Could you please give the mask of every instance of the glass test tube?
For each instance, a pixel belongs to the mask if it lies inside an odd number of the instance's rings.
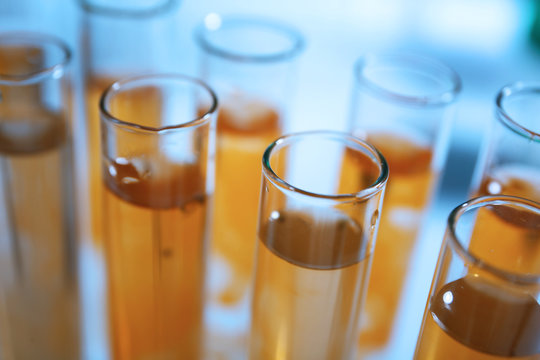
[[[496,97],[494,116],[484,149],[478,161],[473,181],[471,185],[471,192],[478,195],[495,195],[502,194],[519,196],[540,202],[540,155],[540,125],[536,115],[540,110],[540,83],[528,82],[517,82],[501,88]]]
[[[540,359],[540,305],[538,301],[540,290],[540,204],[526,199],[501,195],[476,198],[456,207],[449,216],[446,231],[425,312],[414,359],[461,359],[465,360]]]
[[[359,344],[363,357],[377,356],[393,350],[395,344],[391,335],[400,336],[395,324],[401,312],[410,311],[401,306],[407,290],[403,287],[406,281],[411,257],[422,225],[422,221],[433,199],[440,175],[445,161],[454,102],[461,89],[460,79],[454,71],[444,64],[432,59],[413,54],[395,53],[367,54],[358,60],[355,67],[355,79],[351,106],[350,129],[355,135],[375,145],[387,159],[391,175],[385,197],[385,208],[382,214],[379,233],[365,308],[366,314],[360,335]]]
[[[286,135],[273,142],[264,153],[255,264],[255,278],[252,306],[252,320],[249,349],[249,360],[286,359],[352,359],[355,353],[361,311],[368,281],[384,192],[388,177],[387,161],[370,145],[348,134],[328,131],[317,131]],[[352,183],[349,179],[362,179]]]
[[[102,96],[100,106],[102,130],[102,158],[104,193],[103,225],[111,352],[113,359],[204,359],[203,318],[208,218],[213,190],[215,114],[217,104],[214,92],[199,80],[181,75],[150,75],[121,80],[110,86]]]
[[[88,164],[86,172],[88,192],[89,214],[84,218],[89,220],[83,224],[87,232],[87,236],[95,244],[101,244],[102,232],[101,218],[103,193],[100,153],[99,99],[105,89],[115,81],[126,77],[151,73],[171,71],[175,39],[175,15],[179,0],[122,0],[113,2],[100,0],[78,0],[82,11],[80,31],[81,57],[84,87],[84,101],[86,121]]]
[[[0,356],[4,359],[80,359],[79,301],[77,271],[77,230],[75,216],[74,171],[69,78],[67,70],[71,59],[71,52],[61,40],[38,33],[8,33],[0,35],[0,246]]]
[[[277,20],[253,17],[223,17],[216,14],[209,14],[195,31],[196,41],[200,49],[200,76],[215,89],[220,101],[217,130],[216,186],[212,238],[212,269],[213,279],[209,294],[210,300],[209,317],[214,336],[213,344],[217,354],[235,357],[241,355],[245,347],[245,338],[249,325],[249,310],[248,301],[253,272],[253,262],[260,181],[260,159],[267,145],[283,132],[286,125],[291,96],[294,88],[297,59],[303,48],[303,37],[296,29]]]

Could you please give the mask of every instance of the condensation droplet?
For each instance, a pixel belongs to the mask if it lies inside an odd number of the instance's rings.
[[[197,201],[188,201],[188,202],[184,204],[180,207],[183,212],[188,214],[193,212],[194,211],[195,211],[197,203],[195,202]]]
[[[220,15],[216,13],[209,13],[204,19],[205,26],[210,30],[216,30],[220,28],[222,24],[222,19]]]
[[[378,219],[379,215],[379,211],[377,209],[373,214],[371,218],[371,226],[374,227],[376,226]]]
[[[446,305],[450,305],[453,301],[453,296],[452,292],[448,291],[446,291],[443,296],[443,300]]]
[[[195,211],[199,205],[205,202],[205,196],[202,194],[196,194],[188,201],[180,205],[180,210],[187,214],[191,213]]]
[[[53,79],[57,79],[61,78],[64,72],[62,68],[58,68],[53,71],[52,76]]]
[[[502,190],[502,186],[499,182],[495,181],[493,181],[489,183],[487,187],[488,193],[491,194],[495,195],[496,194],[500,194]]]
[[[117,159],[115,160],[117,164],[122,165],[128,165],[129,163],[128,159],[127,159],[123,157],[117,157],[119,158],[115,158]]]
[[[131,177],[125,177],[123,178],[122,178],[121,182],[125,184],[131,184],[138,183],[139,181],[139,179]]]
[[[173,250],[169,248],[163,248],[161,252],[163,257],[166,258],[168,258],[172,256],[173,254]]]
[[[109,172],[112,177],[116,177],[117,175],[117,171],[115,167],[113,165],[109,165],[108,168]]]
[[[146,180],[150,178],[151,176],[151,171],[149,170],[144,171],[141,175],[141,178]]]

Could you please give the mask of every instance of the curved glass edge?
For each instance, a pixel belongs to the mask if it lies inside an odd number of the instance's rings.
[[[446,106],[454,102],[462,89],[462,82],[460,76],[450,67],[436,59],[415,54],[405,53],[369,53],[357,59],[354,65],[354,72],[356,81],[361,84],[374,93],[392,102],[402,103],[407,105],[420,106],[430,106],[437,107]],[[402,94],[389,90],[374,83],[363,76],[363,71],[373,60],[378,61],[382,61],[392,60],[398,62],[408,62],[411,69],[417,69],[423,72],[428,72],[427,68],[423,65],[427,65],[432,69],[439,71],[441,76],[446,77],[452,85],[445,91],[428,96],[410,96]]]
[[[235,15],[224,16],[214,13],[210,13],[205,18],[195,29],[194,34],[195,39],[200,48],[212,55],[240,62],[251,62],[255,63],[260,62],[275,62],[284,61],[295,57],[302,52],[306,45],[304,37],[299,30],[291,25],[272,18],[262,17]],[[243,26],[250,27],[254,26],[271,29],[284,35],[290,39],[292,45],[281,51],[271,54],[241,54],[214,45],[207,39],[207,35],[215,31],[219,31],[223,26],[230,26],[235,24],[239,24]],[[214,25],[208,26],[209,22]]]
[[[115,2],[108,2],[107,5],[103,4],[95,4],[88,0],[78,0],[77,2],[80,8],[87,13],[111,17],[124,18],[143,19],[158,16],[169,12],[178,7],[182,0],[172,0],[158,1],[155,6],[137,7],[136,6],[130,7],[114,6]]]
[[[4,33],[0,33],[0,47],[7,45],[30,45],[45,49],[46,46],[52,46],[59,50],[60,56],[58,60],[54,62],[54,64],[35,71],[30,72],[26,74],[18,75],[2,74],[0,71],[0,84],[11,86],[24,85],[37,83],[49,77],[60,78],[64,73],[71,60],[72,56],[71,50],[67,44],[59,38],[54,36],[40,33],[26,32],[8,32]]]
[[[537,94],[540,102],[540,82],[530,82],[518,81],[507,85],[500,89],[495,98],[495,111],[497,120],[504,126],[513,132],[531,141],[538,142],[540,143],[540,133],[533,131],[522,125],[510,116],[504,108],[504,101],[510,97],[522,94]]]
[[[151,75],[144,75],[127,78],[115,82],[108,87],[102,94],[99,101],[99,108],[101,117],[107,121],[115,124],[124,127],[142,132],[155,133],[159,133],[179,129],[197,126],[209,122],[217,111],[218,101],[216,94],[206,83],[196,78],[190,76],[179,74],[153,74]],[[185,83],[190,83],[199,87],[208,93],[211,103],[203,114],[191,120],[176,125],[172,125],[161,127],[151,127],[138,124],[117,118],[109,111],[108,106],[109,100],[125,86],[136,84],[138,82],[144,82],[150,80],[170,80],[173,79]]]
[[[498,206],[508,204],[531,210],[540,215],[540,203],[527,199],[514,196],[504,195],[483,196],[471,199],[459,205],[451,211],[447,221],[447,237],[450,239],[449,244],[460,257],[467,263],[484,270],[506,281],[517,284],[530,285],[540,285],[540,274],[519,274],[500,269],[487,263],[467,250],[458,236],[456,230],[457,225],[461,216],[467,212],[483,207],[490,206]]]
[[[368,199],[383,191],[388,180],[389,170],[386,160],[382,154],[372,145],[356,137],[347,133],[336,131],[315,130],[293,133],[282,136],[270,144],[265,151],[262,158],[262,165],[265,176],[277,186],[282,189],[314,198],[339,201],[360,201]],[[373,157],[378,162],[380,170],[379,175],[371,186],[356,193],[342,194],[321,194],[305,190],[297,187],[287,182],[279,177],[272,168],[270,164],[270,158],[274,149],[277,147],[300,138],[308,136],[324,136],[344,139],[368,150]]]

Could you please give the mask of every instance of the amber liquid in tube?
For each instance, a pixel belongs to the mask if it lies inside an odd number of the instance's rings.
[[[267,146],[277,138],[281,131],[281,122],[279,113],[267,103],[242,94],[238,94],[224,99],[218,114],[216,168],[216,183],[214,205],[212,250],[231,268],[231,274],[227,282],[217,295],[218,301],[227,306],[233,306],[246,297],[249,284],[252,279],[253,258],[255,249],[254,235],[256,231],[261,179],[262,155]]]
[[[87,144],[88,168],[87,172],[88,178],[88,197],[90,214],[89,215],[89,235],[95,244],[101,244],[103,235],[102,215],[104,192],[101,168],[101,150],[99,100],[102,93],[107,87],[114,82],[113,79],[104,77],[102,78],[96,76],[87,78],[86,91],[86,114]]]
[[[27,103],[17,104],[12,103],[8,106],[0,107],[0,172],[2,197],[6,207],[2,222],[2,242],[10,251],[1,256],[2,313],[1,332],[2,341],[0,353],[4,359],[79,359],[79,312],[75,252],[76,243],[71,202],[73,195],[70,191],[72,185],[71,152],[68,146],[67,124],[64,119],[57,115]]]
[[[482,231],[483,237],[473,237],[470,246],[471,251],[481,254],[490,262],[505,270],[520,273],[540,273],[540,238],[539,229],[540,219],[534,219],[522,218],[522,221],[537,222],[536,229],[532,229],[522,234],[509,225],[512,221],[513,211],[499,212],[497,217],[493,212],[485,211],[480,213],[475,230]],[[502,194],[522,197],[536,201],[540,201],[540,170],[530,167],[510,165],[512,166],[502,166],[489,172],[480,186],[478,195],[497,195]],[[506,218],[508,221],[499,221]],[[491,239],[486,242],[486,238]]]
[[[502,194],[522,197],[537,201],[540,201],[540,169],[522,165],[504,165],[490,170],[484,178],[478,191],[478,195],[497,195]]]
[[[522,285],[518,288],[489,275],[484,269],[471,269],[468,275],[443,286],[431,300],[417,349],[416,359],[476,359],[480,360],[511,359],[540,359],[540,307],[537,288],[531,287],[527,289]],[[496,207],[487,207],[479,209],[475,216],[475,222],[468,251],[482,259],[485,263],[515,274],[538,274],[540,270],[540,216],[513,207],[500,205]]]
[[[3,250],[0,256],[0,359],[25,359],[64,360],[80,358],[79,303],[77,277],[76,246],[76,234],[74,218],[72,150],[68,120],[42,103],[47,89],[42,83],[29,83],[22,85],[0,86],[0,197],[4,207],[0,212],[0,240]],[[0,68],[4,74],[30,75],[42,69],[45,55],[42,49],[30,46],[8,46],[4,44],[0,51]]]
[[[514,359],[527,360],[540,359],[540,305],[537,299],[530,295],[517,293],[494,285],[480,276],[468,276],[444,285],[432,300],[421,333],[421,339],[415,355],[415,359],[434,359],[493,360]]]
[[[431,167],[432,154],[428,145],[419,138],[400,134],[379,132],[367,135],[366,140],[375,146],[383,155],[388,163],[390,174],[386,189],[376,242],[364,313],[365,317],[362,321],[359,343],[362,350],[368,351],[383,347],[388,340],[394,323],[405,280],[410,259],[426,208],[431,200],[434,184],[437,177]],[[344,181],[364,181],[364,179],[350,177]],[[344,170],[352,165],[346,161],[343,164]],[[348,184],[342,182],[342,187]]]
[[[106,76],[90,75],[86,81],[86,112],[87,146],[88,166],[87,170],[88,182],[89,224],[86,225],[89,227],[89,236],[94,244],[98,245],[102,244],[103,232],[102,214],[104,193],[102,169],[101,150],[101,134],[99,101],[104,90],[115,82],[116,78]],[[136,121],[136,119],[159,119],[161,115],[160,103],[156,98],[156,92],[148,91],[133,92],[131,101],[125,101],[116,103],[115,114],[122,114],[122,120],[130,122]]]
[[[342,213],[333,210],[325,214],[311,214],[292,211],[274,211],[266,222],[261,224],[257,254],[257,271],[255,278],[252,327],[250,345],[250,359],[346,359],[352,355],[346,352],[356,343],[358,321],[368,274],[370,255],[361,226]]]
[[[143,359],[202,359],[202,325],[207,198],[204,192],[204,181],[200,167],[194,164],[175,164],[164,155],[134,155],[110,160],[104,169],[105,181],[105,212],[104,217],[105,243],[108,277],[109,319],[113,358],[130,360]]]

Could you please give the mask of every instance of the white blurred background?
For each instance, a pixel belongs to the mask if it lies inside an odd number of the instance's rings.
[[[387,50],[406,50],[437,58],[451,66],[461,75],[464,84],[452,135],[453,140],[444,185],[444,197],[460,197],[467,186],[483,129],[491,118],[494,94],[504,85],[515,80],[540,80],[540,43],[537,48],[529,38],[536,13],[536,1],[494,0],[336,0],[331,1],[313,0],[231,0],[180,0],[174,15],[177,23],[175,41],[171,45],[175,60],[169,64],[170,70],[197,75],[197,51],[191,30],[209,13],[230,14],[255,14],[273,17],[292,23],[303,32],[307,41],[307,47],[300,59],[298,86],[292,109],[292,130],[323,128],[345,129],[349,108],[353,64],[358,57],[370,51]],[[0,31],[13,30],[36,30],[58,35],[72,45],[77,59],[79,46],[79,22],[81,15],[77,0],[0,0]]]

